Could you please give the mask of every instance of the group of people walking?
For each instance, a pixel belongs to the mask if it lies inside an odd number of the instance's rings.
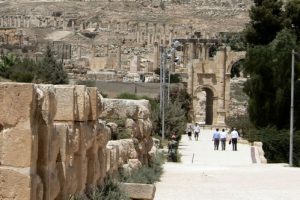
[[[212,139],[214,142],[214,150],[219,150],[219,146],[221,141],[221,147],[223,151],[226,150],[226,142],[229,141],[229,145],[232,144],[232,149],[233,151],[237,151],[237,142],[239,138],[239,135],[236,129],[237,128],[233,128],[231,132],[228,134],[225,129],[222,129],[222,131],[219,131],[218,127],[214,132],[213,130],[213,135]],[[193,125],[188,125],[186,131],[186,132],[189,138],[189,140],[192,140],[192,135],[194,132],[194,137],[196,141],[199,139],[200,129],[200,125],[196,123],[193,127]]]
[[[221,133],[218,128],[213,132],[213,136],[212,139],[214,142],[214,150],[219,150],[219,145],[221,140],[221,146],[223,151],[226,150],[226,143],[227,139],[229,140],[229,144],[232,144],[232,149],[233,151],[237,151],[237,142],[239,138],[239,135],[235,128],[233,128],[230,134],[230,136],[228,136],[227,131],[226,133],[225,129],[222,129]]]
[[[186,133],[188,134],[189,140],[192,140],[192,133],[194,133],[194,136],[195,140],[198,140],[200,131],[201,128],[199,124],[196,123],[195,126],[189,125],[188,127],[187,125]]]

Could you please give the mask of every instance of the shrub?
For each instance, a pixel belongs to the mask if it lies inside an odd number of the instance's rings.
[[[144,166],[136,170],[133,170],[130,174],[123,171],[121,171],[120,180],[120,181],[124,182],[133,183],[152,184],[160,180],[160,178],[163,172],[163,168],[162,166],[164,162],[164,156],[162,153],[158,153],[153,161],[150,161],[149,166]]]
[[[277,130],[276,128],[270,127],[266,127],[268,128],[258,129],[253,129],[249,131],[246,135],[246,137],[249,141],[253,142],[254,141],[259,141],[263,142],[263,148],[265,152],[265,155],[269,163],[283,163],[281,162],[287,163],[289,160],[289,130]],[[293,153],[294,151],[293,159],[295,166],[300,166],[300,133],[299,131],[295,133],[294,140],[294,148]]]
[[[96,190],[91,189],[91,190],[86,191],[86,193],[82,195],[75,195],[75,196],[70,198],[70,200],[130,200],[127,196],[120,188],[119,182],[110,178],[106,180],[105,181],[103,185],[104,186],[97,187]]]
[[[51,47],[47,47],[47,50],[42,61],[36,62],[28,58],[22,59],[17,58],[13,55],[9,55],[3,56],[0,60],[0,76],[7,78],[14,81],[21,82],[33,82],[37,83],[60,84],[67,84],[68,80],[67,73],[64,71],[62,63],[56,61],[50,48]]]
[[[92,200],[129,200],[129,199],[125,193],[120,189],[119,183],[115,180],[110,179],[106,181],[103,187],[99,187],[91,199]]]

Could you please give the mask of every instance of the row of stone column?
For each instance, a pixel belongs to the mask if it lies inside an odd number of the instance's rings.
[[[49,26],[58,27],[63,27],[65,30],[67,27],[67,21],[63,18],[46,17],[43,19],[37,18],[39,17],[21,16],[0,16],[0,27],[6,28],[4,27],[11,28],[30,28],[31,24],[32,25],[36,27],[51,27]],[[74,30],[74,21],[72,21],[72,27]]]
[[[113,22],[109,21],[107,22],[100,22],[95,26],[99,26],[101,28],[106,28],[111,31],[120,32],[122,31],[134,33],[135,34],[135,38],[137,43],[142,43],[147,42],[147,44],[153,44],[157,42],[162,45],[171,44],[172,40],[175,35],[176,38],[176,32],[174,33],[173,27],[168,29],[166,24],[151,23],[145,22],[147,23],[142,23],[120,22]],[[92,27],[91,22],[89,25],[90,28],[95,28],[97,27]]]
[[[14,27],[16,28],[20,27],[29,28],[30,17],[26,16],[0,16],[0,27],[10,27],[8,28]]]

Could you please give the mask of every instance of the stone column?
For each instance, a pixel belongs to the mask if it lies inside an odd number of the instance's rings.
[[[75,27],[74,20],[72,20],[72,29],[73,31]]]
[[[78,56],[78,59],[81,59],[81,45],[77,45],[77,49],[78,53],[77,52]]]
[[[184,44],[183,49],[183,63],[184,67],[187,67],[188,61],[188,53],[189,45],[188,44]]]
[[[139,25],[137,22],[136,27],[136,39],[137,43],[140,43],[140,34],[139,29]]]
[[[193,34],[193,28],[192,24],[189,28],[190,36],[190,38]]]
[[[188,70],[188,86],[187,90],[188,88],[188,93],[193,96],[193,74],[194,76],[193,67],[193,62],[191,61],[189,61],[187,66]]]
[[[148,38],[149,30],[148,31],[149,27],[149,24],[147,22],[145,25],[145,33],[147,38]]]
[[[18,16],[17,21],[17,27],[19,27],[20,29],[21,25],[21,16]]]
[[[154,25],[154,30],[152,42],[155,43],[157,40],[156,36],[157,32],[157,24],[156,23],[152,24]]]
[[[26,16],[23,16],[23,28],[27,27],[26,26]]]
[[[30,19],[32,18],[28,17],[26,21],[26,27],[29,28],[30,28]]]
[[[120,22],[117,22],[117,30],[119,33],[120,29]]]
[[[147,44],[150,45],[152,41],[151,40],[152,35],[150,34],[148,34],[147,39]]]
[[[3,16],[1,16],[0,19],[0,27],[3,27],[4,23],[3,25],[4,19],[3,21]]]
[[[205,58],[206,60],[209,59],[209,49],[210,45],[206,43],[205,46]]]
[[[12,27],[12,16],[10,16],[9,19],[9,27]]]
[[[169,38],[169,45],[173,44],[172,43],[173,37],[173,29],[170,29]]]
[[[157,42],[154,42],[154,46],[153,57],[153,68],[154,70],[158,68],[159,66],[159,46]]]
[[[63,30],[67,30],[67,23],[64,18],[63,20],[62,18],[63,26]]]
[[[163,24],[163,40],[162,44],[165,45],[166,45],[166,24]]]
[[[7,21],[8,19],[6,15],[3,19],[3,27],[7,27]]]
[[[121,45],[118,46],[117,57],[117,66],[118,70],[121,70],[122,69],[121,64]]]

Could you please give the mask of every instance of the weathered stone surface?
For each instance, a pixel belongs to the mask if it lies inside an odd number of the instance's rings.
[[[83,86],[64,86],[0,83],[0,100],[4,103],[0,110],[0,185],[0,198],[7,200],[44,200],[67,199],[72,195],[85,192],[86,187],[95,188],[97,184],[102,184],[106,176],[117,176],[119,168],[126,164],[131,170],[138,168],[143,164],[147,164],[149,157],[148,152],[153,142],[149,135],[151,124],[148,118],[138,118],[139,114],[144,117],[150,111],[140,109],[141,101],[131,101],[129,107],[122,108],[125,114],[134,118],[123,118],[127,122],[127,126],[137,138],[108,142],[111,138],[111,133],[115,124],[108,124],[103,120],[97,119],[98,113],[103,107],[101,97],[98,91],[93,88],[88,90]]]
[[[75,121],[87,121],[91,110],[90,109],[90,102],[89,95],[87,91],[86,86],[82,85],[76,85],[75,88],[76,97],[75,100]],[[97,109],[96,107],[95,109]]]
[[[258,156],[260,160],[260,163],[266,164],[267,162],[267,160],[264,155],[265,155],[263,148],[263,143],[261,142],[254,142],[253,145],[257,150],[258,152]]]
[[[114,99],[104,99],[103,104],[104,102],[104,109],[100,116],[102,118],[116,118],[114,119],[121,118],[131,118],[135,120],[140,119],[147,119],[149,116],[149,101],[147,100],[134,100]]]
[[[19,169],[8,168],[0,167],[0,198],[4,200],[30,200],[31,198],[31,188],[32,190],[31,179],[29,173],[29,169],[20,172]]]
[[[153,200],[155,195],[156,188],[155,185],[150,184],[146,184],[128,183],[122,183],[121,186],[122,190],[126,192],[130,198],[135,199],[149,200]]]
[[[56,89],[55,97],[57,102],[57,106],[56,113],[54,120],[57,121],[74,121],[75,119],[75,91],[74,86],[66,85],[55,85],[55,91]]]
[[[1,129],[0,140],[0,165],[19,167],[32,167],[34,171],[36,166],[35,164],[37,157],[37,128],[36,103],[37,94],[33,84],[22,84],[4,83],[0,83],[0,97],[1,101],[0,112],[0,125]]]
[[[121,166],[126,163],[128,159],[136,159],[137,157],[137,152],[136,152],[134,144],[132,139],[122,139],[124,140],[120,140],[110,141],[108,142],[107,147],[112,148],[116,147],[117,149],[118,147],[120,156],[118,162],[119,166]]]
[[[90,110],[88,118],[88,120],[97,120],[100,113],[101,113],[102,109],[102,99],[103,99],[101,95],[96,87],[88,87],[87,90],[88,90],[90,105]]]

